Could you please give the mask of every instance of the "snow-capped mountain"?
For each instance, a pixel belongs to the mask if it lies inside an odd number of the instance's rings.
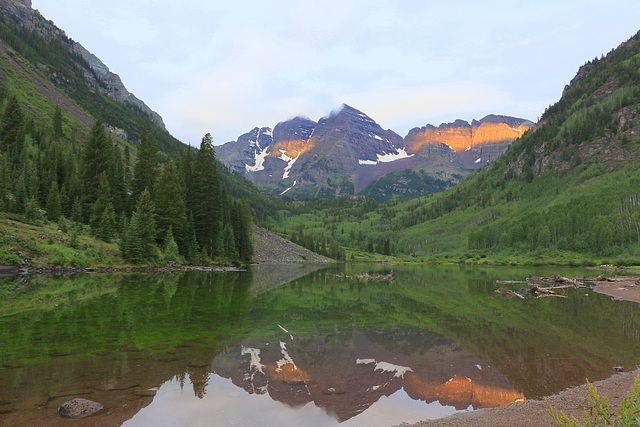
[[[476,169],[498,157],[512,141],[533,125],[530,121],[503,116],[488,116],[471,124],[461,120],[436,127],[430,125],[412,129],[404,139],[393,131],[384,129],[363,112],[344,104],[340,109],[315,122],[307,118],[299,117],[279,123],[273,128],[256,128],[234,140],[217,148],[218,160],[274,194],[302,197],[328,197],[357,195],[382,177],[392,172],[421,169],[426,169],[432,177],[445,183],[444,187],[454,184],[471,169]]]

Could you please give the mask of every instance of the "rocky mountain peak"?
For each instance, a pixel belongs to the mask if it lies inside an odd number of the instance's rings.
[[[286,121],[278,123],[273,130],[273,138],[275,142],[293,140],[308,140],[313,133],[317,124],[316,122],[306,117],[299,116]]]
[[[436,127],[431,125],[413,129],[404,139],[393,131],[384,129],[365,113],[347,104],[341,106],[316,122],[305,117],[297,117],[278,123],[273,129],[271,142],[252,143],[260,138],[258,128],[218,148],[218,158],[229,167],[276,194],[285,194],[297,197],[318,197],[353,196],[374,181],[391,172],[429,168],[445,179],[455,179],[497,158],[509,144],[528,128],[529,121],[503,116],[491,115],[472,123],[460,119]]]

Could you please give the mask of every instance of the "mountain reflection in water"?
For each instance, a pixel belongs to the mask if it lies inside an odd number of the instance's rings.
[[[478,358],[460,348],[458,344],[440,335],[415,328],[402,328],[385,325],[372,325],[359,328],[346,326],[327,329],[315,328],[309,333],[285,333],[273,328],[264,337],[254,336],[237,346],[227,348],[214,359],[211,368],[216,375],[227,378],[250,394],[267,394],[273,399],[294,407],[300,407],[312,403],[332,414],[340,421],[345,421],[365,411],[383,396],[390,396],[402,389],[412,399],[453,407],[458,410],[507,405],[526,398],[511,387],[505,377]],[[390,345],[395,338],[417,342],[418,350],[415,354],[396,353],[384,349]],[[375,336],[375,342],[369,339],[367,335]]]
[[[61,421],[55,409],[65,401],[79,396],[102,403],[104,411],[73,424],[83,425],[389,425],[445,416],[456,411],[499,406],[551,394],[571,386],[608,377],[613,366],[635,367],[640,361],[637,305],[572,291],[567,298],[518,301],[494,297],[495,279],[509,280],[550,273],[539,269],[395,266],[395,282],[357,281],[337,277],[342,273],[389,273],[385,266],[334,266],[320,270],[289,265],[280,275],[274,266],[259,272],[193,272],[178,274],[81,275],[65,278],[30,277],[2,279],[0,293],[0,425],[55,425]],[[293,281],[281,285],[284,276]]]

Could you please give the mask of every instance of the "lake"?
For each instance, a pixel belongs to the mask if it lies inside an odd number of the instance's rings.
[[[186,272],[174,274],[84,274],[64,277],[18,276],[0,278],[0,426],[64,425],[56,409],[67,400],[83,397],[103,404],[104,410],[73,425],[176,426],[332,426],[389,426],[547,396],[572,386],[609,377],[615,365],[633,370],[640,362],[640,304],[614,300],[587,289],[567,289],[564,297],[505,299],[496,296],[497,280],[521,280],[530,275],[594,275],[583,270],[507,267],[348,265],[264,265],[242,272]],[[386,275],[394,271],[394,280],[358,279],[358,275]]]

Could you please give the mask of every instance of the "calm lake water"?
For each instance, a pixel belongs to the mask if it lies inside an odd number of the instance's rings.
[[[178,426],[332,426],[388,426],[547,396],[571,386],[609,377],[617,365],[633,370],[640,362],[640,304],[613,300],[588,290],[566,290],[567,298],[503,299],[494,294],[498,280],[521,280],[530,275],[594,275],[586,270],[449,266],[405,266],[337,265],[326,267],[290,265],[257,267],[248,272],[188,272],[177,274],[88,274],[65,277],[0,277],[0,426],[66,425],[55,410],[65,401],[78,397],[99,401],[106,409],[73,425]],[[384,274],[395,271],[395,281],[354,280],[337,275]]]

